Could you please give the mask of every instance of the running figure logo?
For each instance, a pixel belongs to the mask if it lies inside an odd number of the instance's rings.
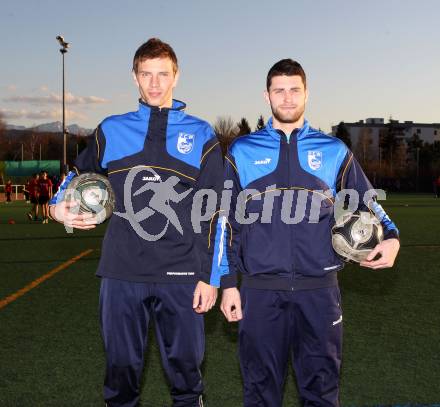
[[[145,240],[150,241],[158,241],[166,232],[170,223],[183,235],[183,230],[177,215],[173,208],[170,206],[170,202],[178,203],[191,193],[192,188],[182,193],[178,194],[174,188],[180,181],[177,176],[171,176],[166,181],[162,181],[160,176],[151,168],[147,167],[133,167],[128,174],[124,184],[124,199],[125,213],[118,212],[114,212],[114,214],[127,220],[139,236]],[[167,220],[165,225],[162,231],[155,235],[146,232],[139,223],[149,218],[156,213],[162,214]],[[147,191],[153,191],[153,195],[145,208],[135,213],[131,197],[138,196]],[[148,182],[132,194],[132,187],[135,176],[143,171],[149,171],[153,176],[146,179],[153,179],[157,182]]]

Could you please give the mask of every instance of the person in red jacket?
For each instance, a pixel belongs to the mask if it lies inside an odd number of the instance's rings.
[[[52,181],[48,177],[47,172],[43,171],[40,173],[40,177],[38,181],[38,193],[39,191],[38,204],[41,206],[43,219],[42,223],[47,225],[48,221],[48,216],[49,204],[48,206],[49,201],[52,197],[52,191],[53,185]]]
[[[439,198],[440,196],[440,175],[434,182],[435,188],[435,192],[436,198]]]
[[[8,180],[5,186],[5,189],[6,203],[10,203],[11,202],[12,188],[12,184],[11,180]]]
[[[28,218],[32,221],[33,220],[38,220],[38,183],[39,175],[37,174],[33,174],[31,181],[29,183],[29,193],[30,203],[33,205],[31,211],[27,213]]]

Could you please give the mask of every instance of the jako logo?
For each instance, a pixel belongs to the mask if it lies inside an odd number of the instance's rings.
[[[161,177],[158,175],[154,176],[146,176],[142,177],[142,181],[151,181],[156,182],[160,181],[161,183]]]
[[[266,158],[262,160],[258,160],[254,161],[254,164],[257,165],[266,165],[270,163],[271,162],[271,158]]]

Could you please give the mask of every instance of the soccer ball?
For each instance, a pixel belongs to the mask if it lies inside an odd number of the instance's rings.
[[[111,216],[114,209],[115,200],[113,191],[107,178],[101,175],[94,173],[84,173],[72,179],[68,186],[65,200],[73,200],[79,202],[78,213],[92,213],[96,215],[97,223],[101,223]]]
[[[351,262],[355,262],[359,263],[364,260],[373,249],[378,244],[383,240],[383,228],[379,221],[374,215],[369,212],[359,211],[342,215],[336,222],[332,229],[332,244],[335,251],[344,261]]]

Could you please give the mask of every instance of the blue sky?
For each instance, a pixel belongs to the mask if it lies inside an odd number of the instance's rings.
[[[134,52],[141,43],[154,35],[173,45],[179,59],[182,75],[174,96],[187,102],[189,112],[212,122],[219,116],[230,115],[235,120],[246,117],[253,128],[260,114],[267,118],[270,112],[262,97],[267,72],[273,63],[282,58],[290,57],[299,61],[307,72],[310,95],[306,117],[315,126],[330,132],[331,125],[371,117],[380,117],[431,123],[440,121],[440,2],[435,0],[373,0],[366,2],[348,0],[214,1],[161,1],[138,0],[116,1],[2,0],[0,19],[1,52],[0,77],[0,108],[8,123],[28,125],[61,120],[61,57],[55,37],[60,33],[71,45],[66,61],[68,124],[76,123],[93,129],[105,116],[136,110],[138,94],[131,77],[131,63]]]

